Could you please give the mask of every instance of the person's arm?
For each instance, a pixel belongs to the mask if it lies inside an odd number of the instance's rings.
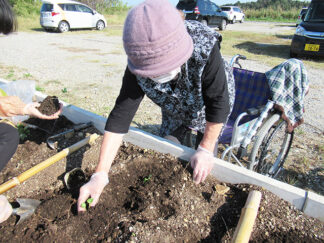
[[[121,144],[124,134],[128,132],[130,124],[144,96],[144,93],[137,83],[136,76],[131,73],[127,68],[124,75],[122,87],[114,107],[107,120],[105,128],[105,132],[100,152],[98,164],[95,173],[91,176],[91,180],[86,184],[80,188],[80,195],[78,201],[78,212],[86,210],[80,205],[87,200],[90,196],[94,199],[90,206],[95,206],[104,188],[109,183],[108,174],[115,157]]]
[[[18,96],[3,96],[5,97],[0,97],[0,116],[5,117],[11,117],[21,115],[28,115],[36,117],[40,119],[57,119],[61,113],[62,111],[62,104],[60,104],[60,109],[55,114],[51,115],[46,115],[42,114],[37,108],[41,105],[39,103],[35,102],[29,104],[25,104]]]
[[[200,144],[204,148],[211,152],[213,152],[216,143],[223,125],[226,121],[227,117],[229,113],[229,102],[227,82],[225,72],[223,61],[219,49],[218,41],[214,46],[211,52],[207,63],[204,69],[202,76],[202,90],[204,102],[206,109],[206,120],[207,122],[205,130],[204,136]]]
[[[214,156],[213,152],[220,133],[229,113],[229,101],[226,77],[223,62],[219,50],[218,42],[216,43],[209,57],[209,59],[204,69],[202,77],[202,90],[204,102],[206,109],[206,123],[205,132],[201,142],[200,143],[195,154],[190,158],[191,165],[194,170],[193,173],[193,178],[196,184],[203,182],[211,171],[212,167],[212,163]]]
[[[24,107],[27,105],[23,102],[22,102],[20,98],[16,96],[3,96],[5,97],[0,97],[0,116],[5,117],[10,117],[20,115],[24,115]]]

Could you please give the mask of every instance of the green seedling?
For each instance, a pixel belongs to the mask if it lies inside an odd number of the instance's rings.
[[[85,201],[87,202],[83,202],[81,205],[82,208],[87,209],[89,205],[93,202],[94,199],[92,198],[90,198]]]
[[[147,182],[151,179],[152,175],[150,174],[149,176],[144,178],[143,182],[146,183]]]
[[[68,92],[67,88],[64,87],[61,91],[63,92],[61,93],[67,93]]]
[[[35,89],[40,92],[45,91],[45,89],[39,86],[36,86]]]
[[[33,76],[29,73],[25,73],[27,74],[24,74],[24,78],[28,78]]]
[[[22,141],[26,139],[30,133],[29,129],[27,128],[29,127],[26,127],[20,124],[18,124],[17,127],[19,135],[19,136]]]

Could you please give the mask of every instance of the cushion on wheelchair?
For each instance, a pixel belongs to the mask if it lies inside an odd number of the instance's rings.
[[[254,108],[260,106],[265,105],[270,97],[270,90],[265,73],[256,72],[237,68],[233,68],[233,72],[235,81],[235,99],[233,109],[231,114],[229,118],[229,122],[234,121],[241,113],[246,112],[250,108]],[[251,120],[257,116],[247,116],[241,120],[240,124],[244,123]]]

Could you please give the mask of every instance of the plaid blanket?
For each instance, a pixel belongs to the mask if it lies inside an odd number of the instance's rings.
[[[291,132],[294,128],[303,123],[304,103],[304,98],[309,88],[309,83],[306,70],[303,64],[300,60],[296,59],[289,59],[265,73],[267,78],[270,90],[272,102],[273,100],[276,108],[282,111],[282,118],[287,121],[288,127],[288,131]]]

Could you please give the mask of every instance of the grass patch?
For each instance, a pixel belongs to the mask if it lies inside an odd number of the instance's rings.
[[[33,15],[26,17],[22,16],[18,16],[17,18],[18,26],[18,31],[28,32],[37,31],[43,31],[43,30],[39,22],[40,20],[40,16],[38,15]]]
[[[109,54],[117,55],[121,55],[125,53],[124,52],[123,48],[120,48],[112,50]]]
[[[119,65],[116,63],[105,63],[107,64],[102,64],[103,67],[115,67]]]
[[[115,14],[104,14],[105,19],[106,19],[108,26],[111,25],[123,25],[127,15],[128,11],[129,10],[124,10],[120,12]]]
[[[2,78],[9,81],[13,81],[21,79],[35,80],[35,78],[29,73],[24,69],[14,66],[8,66],[0,64],[0,78]]]
[[[35,89],[37,90],[35,91],[44,92],[45,90],[45,89],[37,85],[36,85]]]
[[[277,22],[292,23],[296,23],[296,19],[280,18],[275,18],[275,19],[267,17],[263,18],[262,18],[249,17],[244,19],[247,21],[264,22]]]
[[[290,58],[289,54],[290,50],[290,45],[294,32],[293,30],[290,32],[286,32],[279,35],[277,34],[265,34],[253,33],[237,31],[222,31],[223,40],[221,46],[221,51],[223,55],[232,56],[236,54],[241,54],[246,56],[250,60],[262,61],[264,63],[270,66],[275,66]],[[323,69],[324,67],[324,60],[319,60],[306,58],[302,60],[306,66],[314,68]]]
[[[45,84],[48,85],[52,84],[55,85],[61,85],[62,83],[58,80],[48,80],[50,81],[46,81]]]
[[[88,63],[99,63],[101,61],[99,60],[88,60]]]
[[[105,30],[105,34],[108,36],[122,36],[123,30],[123,25],[108,25],[108,26]]]

